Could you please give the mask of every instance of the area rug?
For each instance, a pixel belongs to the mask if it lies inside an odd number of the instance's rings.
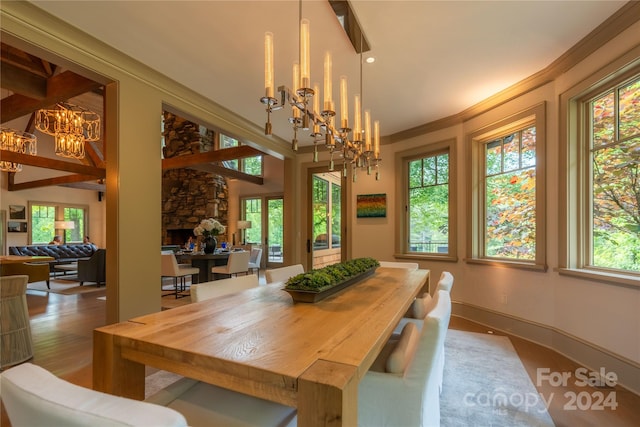
[[[450,329],[447,333],[445,344],[445,362],[443,388],[440,401],[441,411],[441,426],[446,427],[473,427],[554,426],[543,399],[534,386],[508,337],[454,330]]]
[[[105,289],[104,283],[99,289],[95,283],[86,283],[82,286],[79,286],[79,282],[74,282],[51,279],[50,282],[50,289],[47,288],[46,282],[43,281],[39,282],[29,283],[27,286],[27,290],[33,290],[68,295],[83,294],[93,292],[104,291]]]
[[[177,374],[171,372],[160,370],[150,375],[145,378],[145,398],[151,396],[157,392],[183,377]]]

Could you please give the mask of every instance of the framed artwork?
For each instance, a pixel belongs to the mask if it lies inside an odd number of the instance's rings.
[[[9,221],[8,224],[7,228],[8,232],[27,232],[27,222]]]
[[[25,206],[17,205],[9,205],[9,219],[16,220],[26,220],[26,210]]]
[[[358,218],[367,218],[386,217],[386,193],[379,194],[372,194],[356,195],[356,212]]]

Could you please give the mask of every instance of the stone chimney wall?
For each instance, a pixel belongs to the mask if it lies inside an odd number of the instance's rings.
[[[225,177],[216,174],[187,169],[174,169],[163,171],[162,188],[162,244],[181,244],[185,242],[176,242],[172,230],[177,231],[182,230],[184,234],[196,227],[202,219],[213,218],[228,226],[228,187]],[[192,122],[185,120],[165,111],[163,155],[167,158],[184,155],[189,155],[211,150],[213,146],[213,132]],[[221,241],[228,240],[226,234],[217,239]],[[183,234],[179,239],[185,239]]]

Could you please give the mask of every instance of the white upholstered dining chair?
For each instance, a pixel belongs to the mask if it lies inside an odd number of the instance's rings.
[[[247,275],[245,276],[239,276],[202,283],[191,286],[191,298],[192,302],[197,302],[237,292],[258,286],[259,284],[257,275]]]
[[[304,267],[300,264],[294,264],[296,265],[287,266],[269,270],[266,270],[265,275],[266,283],[268,284],[278,282],[285,282],[291,277],[304,273]]]
[[[249,268],[249,264],[250,252],[246,251],[236,251],[229,254],[228,260],[226,265],[216,266],[212,267],[212,273],[222,274],[230,276],[236,275],[239,273],[247,273]]]
[[[252,273],[255,269],[256,273],[259,273],[261,263],[262,255],[262,248],[252,248],[248,266]]]
[[[291,407],[242,394],[187,378],[183,378],[152,395],[145,402],[116,396],[75,385],[57,377],[45,369],[28,362],[3,372],[0,376],[1,397],[12,426],[116,427],[123,426],[149,427],[180,427],[187,426],[196,427],[215,426],[236,427],[245,426],[292,427],[296,425],[296,409]]]
[[[396,268],[402,268],[412,270],[416,270],[420,267],[418,263],[408,262],[403,262],[383,261],[379,261],[381,267]]]
[[[174,280],[174,289],[176,300],[179,296],[179,291],[186,291],[186,278],[191,275],[193,283],[193,277],[199,277],[200,269],[196,267],[193,267],[189,264],[178,264],[175,255],[172,253],[161,253],[161,257],[162,261],[161,266],[161,274],[162,278],[167,277],[172,277]]]

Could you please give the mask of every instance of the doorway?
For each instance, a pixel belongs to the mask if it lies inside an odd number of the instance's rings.
[[[263,251],[262,260],[266,268],[274,268],[281,267],[283,263],[285,250],[283,243],[284,225],[283,217],[284,199],[282,195],[273,195],[275,196],[247,197],[242,199],[242,210],[241,215],[242,219],[251,223],[251,227],[245,230],[247,243],[262,247]]]
[[[327,171],[319,172],[311,171],[309,182],[310,184],[309,213],[308,224],[310,225],[308,234],[307,249],[309,257],[308,261],[311,268],[316,269],[343,261],[345,257],[343,239],[345,235],[344,202],[344,181],[340,172],[335,171],[331,172]]]

